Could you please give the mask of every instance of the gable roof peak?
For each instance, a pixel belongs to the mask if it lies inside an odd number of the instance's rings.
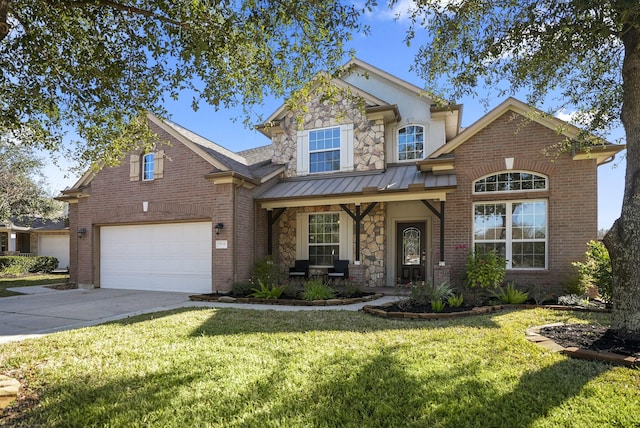
[[[580,128],[568,122],[558,118],[513,97],[509,97],[501,103],[483,116],[471,125],[467,127],[454,138],[445,144],[428,156],[429,159],[434,159],[453,152],[459,146],[478,133],[504,114],[510,111],[519,114],[532,121],[557,132],[567,138],[572,139],[578,138],[582,132]],[[624,146],[612,144],[604,140],[601,140],[604,145],[614,151],[613,155],[619,151],[623,150]],[[603,161],[611,156],[605,156],[598,159],[599,165]]]
[[[149,112],[148,117],[157,124],[160,125],[163,123],[167,125],[191,142],[207,149],[212,150],[246,166],[248,161],[242,156],[208,139],[170,120],[166,119],[161,119]]]

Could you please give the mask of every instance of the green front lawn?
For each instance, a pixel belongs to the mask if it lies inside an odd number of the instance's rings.
[[[640,370],[570,359],[527,342],[523,334],[526,327],[555,322],[607,321],[607,316],[540,309],[502,312],[489,315],[442,321],[416,322],[383,319],[347,311],[319,311],[285,312],[209,308],[179,310],[142,316],[100,326],[59,333],[44,338],[0,346],[0,371],[23,380],[29,401],[22,404],[21,411],[0,421],[9,425],[83,427],[423,427],[627,427],[640,425]]]
[[[66,283],[69,279],[69,275],[51,274],[33,274],[33,275],[17,278],[8,278],[0,277],[0,297],[4,297],[17,295],[21,294],[16,292],[7,291],[7,288],[20,287]]]

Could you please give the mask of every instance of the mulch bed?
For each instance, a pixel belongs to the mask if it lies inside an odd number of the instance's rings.
[[[230,303],[243,303],[266,304],[277,305],[300,306],[322,306],[345,305],[364,302],[368,302],[379,298],[384,295],[380,293],[367,293],[365,292],[356,297],[337,297],[333,299],[307,301],[309,300],[287,298],[275,299],[270,299],[232,296],[228,295],[208,294],[190,295],[189,299],[193,301],[202,301]]]
[[[558,344],[566,348],[572,348],[572,347],[600,352],[609,352],[633,357],[640,358],[640,340],[627,339],[617,336],[616,333],[607,326],[584,324],[570,324],[566,325],[545,327],[540,330],[540,334],[552,340]]]
[[[404,305],[396,303],[384,306],[385,311],[390,312],[401,312],[424,313],[436,313],[432,309],[430,305],[421,305],[413,304],[408,307]],[[443,310],[437,313],[447,313],[460,312],[471,311],[475,306],[465,306],[453,307],[446,305]]]

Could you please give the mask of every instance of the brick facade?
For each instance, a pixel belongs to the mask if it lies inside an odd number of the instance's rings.
[[[249,278],[254,261],[254,205],[251,191],[232,183],[216,184],[206,179],[205,175],[215,170],[210,163],[178,141],[160,127],[152,126],[153,131],[158,133],[160,141],[170,141],[171,145],[162,145],[165,155],[163,178],[147,181],[130,181],[128,155],[119,166],[103,169],[92,179],[88,188],[84,190],[88,197],[80,197],[76,203],[71,203],[69,215],[70,223],[71,280],[85,287],[99,286],[99,247],[100,227],[109,225],[146,224],[174,222],[206,221],[225,224],[220,234],[212,236],[212,291],[228,292],[235,280]],[[227,249],[216,249],[214,241],[219,239],[228,241]],[[86,228],[86,234],[80,239],[76,233],[79,228]],[[147,202],[147,211],[143,211],[143,202]]]
[[[506,281],[514,281],[521,286],[541,286],[557,294],[562,291],[562,282],[572,274],[571,262],[582,258],[586,249],[586,242],[597,237],[597,166],[595,160],[573,160],[570,154],[566,153],[556,156],[545,156],[542,151],[550,148],[561,138],[554,130],[512,113],[506,113],[455,149],[455,167],[457,178],[457,190],[448,196],[445,205],[445,260],[451,271],[451,280],[456,284],[460,284],[464,275],[467,254],[472,249],[473,237],[473,202],[537,199],[548,200],[548,268],[544,270],[508,270]],[[487,175],[506,171],[505,158],[514,158],[513,170],[534,172],[548,177],[548,190],[540,192],[519,192],[496,194],[472,195],[473,181]],[[433,263],[437,266],[439,258],[439,223],[436,219],[433,223]]]

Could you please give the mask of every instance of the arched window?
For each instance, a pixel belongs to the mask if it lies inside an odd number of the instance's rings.
[[[524,171],[516,171],[514,172],[504,172],[484,177],[475,181],[473,191],[475,193],[504,192],[513,192],[543,190],[547,190],[547,177]]]
[[[425,127],[418,125],[411,125],[400,128],[398,131],[398,160],[401,161],[417,159],[422,159],[424,156],[424,133]]]
[[[142,177],[143,181],[154,180],[154,153],[148,153],[143,156],[142,165]]]

